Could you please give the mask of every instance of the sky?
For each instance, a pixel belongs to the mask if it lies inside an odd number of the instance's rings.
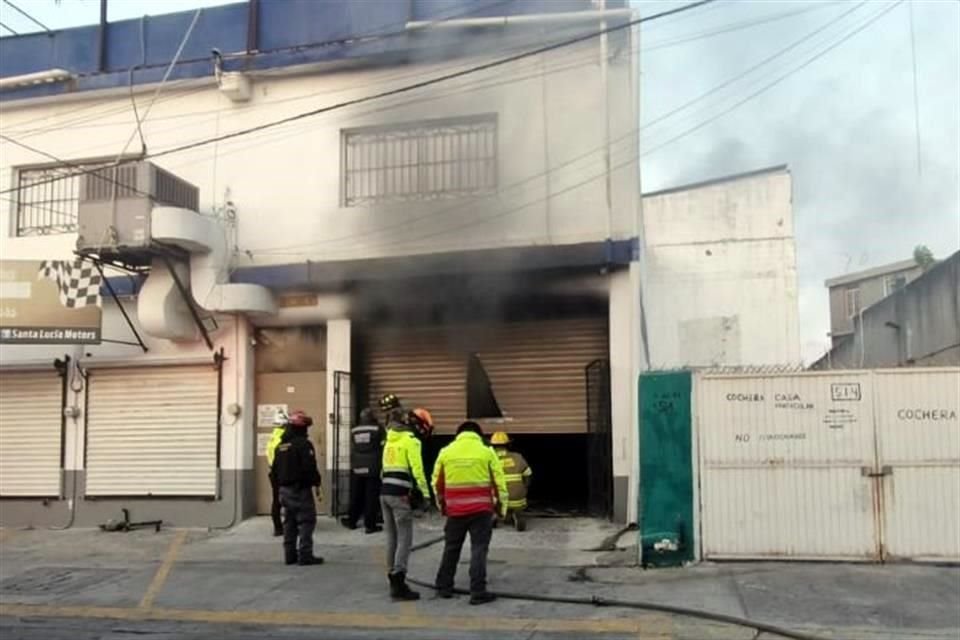
[[[960,3],[955,0],[840,0],[721,0],[710,5],[643,26],[641,42],[643,190],[647,191],[787,163],[793,175],[793,203],[798,262],[802,355],[808,363],[822,354],[828,345],[829,315],[825,278],[910,258],[916,244],[927,244],[939,258],[960,250]],[[93,0],[13,0],[52,29],[96,23],[100,4]],[[110,0],[110,21],[229,3],[222,0]],[[633,6],[645,16],[685,4],[688,0],[633,1]],[[28,32],[38,28],[0,3],[0,20],[17,31]],[[707,33],[748,22],[759,24],[714,35]],[[871,24],[866,21],[897,4]],[[661,118],[697,98],[689,107]]]

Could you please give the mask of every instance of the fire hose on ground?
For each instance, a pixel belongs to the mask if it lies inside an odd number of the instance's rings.
[[[504,591],[491,591],[497,598],[562,604],[585,605],[599,607],[616,607],[652,611],[706,620],[755,630],[759,633],[765,633],[795,640],[831,640],[825,637],[800,632],[775,625],[742,617],[671,605],[642,601],[629,601],[607,598],[596,595],[578,597],[546,595]],[[411,548],[412,553],[445,541],[444,537],[440,536],[417,544]],[[432,583],[407,576],[408,581],[415,585],[436,591],[436,586]],[[456,587],[453,592],[460,595],[469,595],[468,591]]]

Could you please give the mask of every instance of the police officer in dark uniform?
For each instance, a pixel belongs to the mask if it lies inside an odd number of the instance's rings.
[[[286,430],[276,450],[272,470],[279,486],[279,495],[284,514],[283,524],[285,561],[286,565],[315,565],[323,563],[323,559],[313,555],[313,534],[316,524],[316,509],[313,493],[321,484],[321,477],[318,471],[315,450],[308,438],[308,430],[313,420],[302,411],[294,411],[288,418]]]
[[[351,460],[350,507],[349,514],[340,519],[341,524],[349,529],[355,529],[362,514],[364,520],[365,532],[369,534],[381,531],[382,527],[377,524],[377,518],[379,506],[381,463],[383,445],[387,432],[377,421],[373,411],[368,407],[361,411],[357,425],[351,429]]]

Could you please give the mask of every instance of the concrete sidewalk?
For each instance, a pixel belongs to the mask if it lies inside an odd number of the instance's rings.
[[[0,531],[0,633],[42,629],[54,638],[58,629],[83,634],[104,621],[124,620],[132,635],[158,629],[173,637],[240,637],[252,625],[269,627],[271,635],[312,628],[316,633],[298,637],[320,637],[318,630],[338,630],[332,637],[383,638],[578,637],[650,639],[745,640],[756,637],[755,631],[689,618],[627,609],[505,600],[486,607],[469,607],[464,599],[441,602],[428,593],[416,604],[394,604],[387,599],[382,552],[383,536],[347,531],[328,518],[319,520],[316,544],[328,562],[322,567],[284,567],[279,541],[271,537],[269,521],[255,518],[225,532],[185,531],[106,533],[91,530],[49,531]],[[490,556],[490,587],[495,590],[664,603],[750,618],[826,637],[869,640],[960,638],[960,568],[912,565],[778,564],[771,563],[703,565],[682,569],[643,570],[630,566],[636,553],[628,533],[617,550],[596,550],[617,528],[597,520],[534,520],[528,533],[496,530]],[[411,574],[431,581],[439,560],[439,545],[419,551],[412,560]],[[437,518],[417,522],[417,542],[439,537],[443,523]],[[39,620],[59,620],[52,628],[37,627]],[[466,581],[465,563],[458,577]]]

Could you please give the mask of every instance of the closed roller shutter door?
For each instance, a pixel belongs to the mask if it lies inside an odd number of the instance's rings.
[[[452,432],[463,419],[466,402],[465,384],[466,368],[465,352],[449,343],[446,331],[434,328],[427,329],[379,330],[369,335],[369,355],[367,370],[369,374],[371,406],[376,407],[380,397],[387,393],[395,393],[409,408],[420,406],[429,408],[439,431]]]
[[[585,433],[587,429],[586,384],[585,369],[592,361],[608,358],[608,331],[605,317],[593,317],[479,325],[451,325],[426,329],[400,330],[378,330],[369,334],[368,372],[370,381],[370,400],[373,404],[383,393],[395,393],[409,406],[425,406],[433,413],[438,432],[450,434],[466,417],[467,362],[471,353],[476,354],[488,375],[496,399],[506,419],[501,421],[477,419],[492,429],[501,423],[503,429],[518,433]]]
[[[217,371],[209,366],[95,370],[90,374],[87,433],[87,469],[86,494],[92,496],[144,495],[167,496],[215,496],[217,488],[218,390]]]
[[[57,497],[61,493],[62,416],[63,381],[56,372],[10,372],[0,374],[0,497]]]

